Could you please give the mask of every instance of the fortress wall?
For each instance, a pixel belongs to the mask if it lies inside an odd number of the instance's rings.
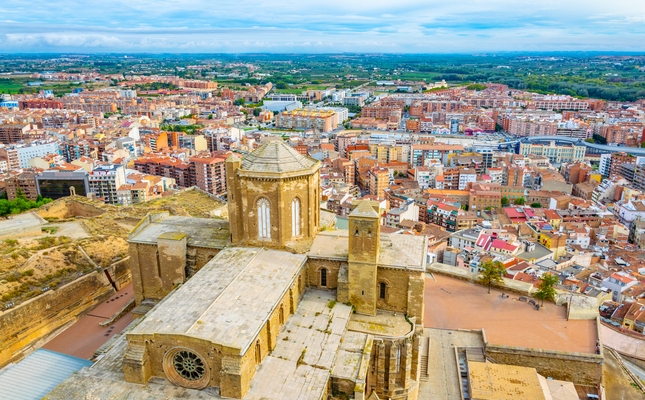
[[[18,361],[43,344],[48,336],[60,329],[76,321],[84,314],[111,296],[115,291],[103,272],[95,271],[55,290],[48,291],[11,309],[0,312],[0,368],[12,362]],[[126,259],[114,264],[110,267],[112,277],[119,288],[130,282]]]

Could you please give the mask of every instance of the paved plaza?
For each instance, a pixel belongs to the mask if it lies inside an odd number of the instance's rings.
[[[566,308],[547,302],[539,311],[525,302],[519,300],[520,295],[507,292],[508,297],[501,298],[502,290],[492,289],[489,295],[485,286],[436,274],[431,278],[426,279],[424,324],[426,328],[484,330],[487,341],[492,344],[583,353],[595,353],[597,329],[595,320],[566,320]]]

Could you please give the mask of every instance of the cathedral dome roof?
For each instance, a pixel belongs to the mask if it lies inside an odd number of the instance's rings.
[[[279,173],[290,172],[295,172],[309,170],[319,162],[310,157],[301,154],[293,148],[281,140],[273,140],[261,145],[258,149],[242,158],[241,170],[255,172],[275,172]]]

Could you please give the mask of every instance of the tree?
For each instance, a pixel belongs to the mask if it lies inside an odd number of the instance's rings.
[[[514,205],[523,205],[525,204],[525,200],[524,197],[519,197],[514,200]]]
[[[480,269],[479,282],[484,285],[488,286],[488,294],[490,294],[491,287],[493,283],[503,283],[503,278],[506,272],[506,271],[501,262],[497,261],[485,261],[480,265]]]
[[[555,284],[559,283],[559,277],[553,274],[549,273],[542,275],[540,284],[538,286],[538,291],[534,295],[537,299],[541,300],[541,305],[543,306],[545,300],[555,300],[556,291],[554,288]]]
[[[245,103],[245,102],[244,98],[239,98],[234,101],[234,104],[239,106],[240,105],[244,105]]]
[[[502,197],[501,201],[501,205],[505,207],[506,206],[509,204],[509,199],[505,196],[503,197]]]
[[[533,204],[532,202],[530,206],[533,208],[540,208],[542,207],[541,203],[535,202]]]

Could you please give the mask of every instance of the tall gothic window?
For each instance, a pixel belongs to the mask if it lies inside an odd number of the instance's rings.
[[[291,205],[292,217],[292,222],[291,220],[292,228],[292,236],[300,236],[301,232],[300,221],[301,220],[300,215],[300,201],[298,198],[294,198]]]
[[[257,201],[258,227],[258,239],[270,239],[271,235],[270,228],[271,230],[270,219],[270,204],[266,198],[262,198]]]

